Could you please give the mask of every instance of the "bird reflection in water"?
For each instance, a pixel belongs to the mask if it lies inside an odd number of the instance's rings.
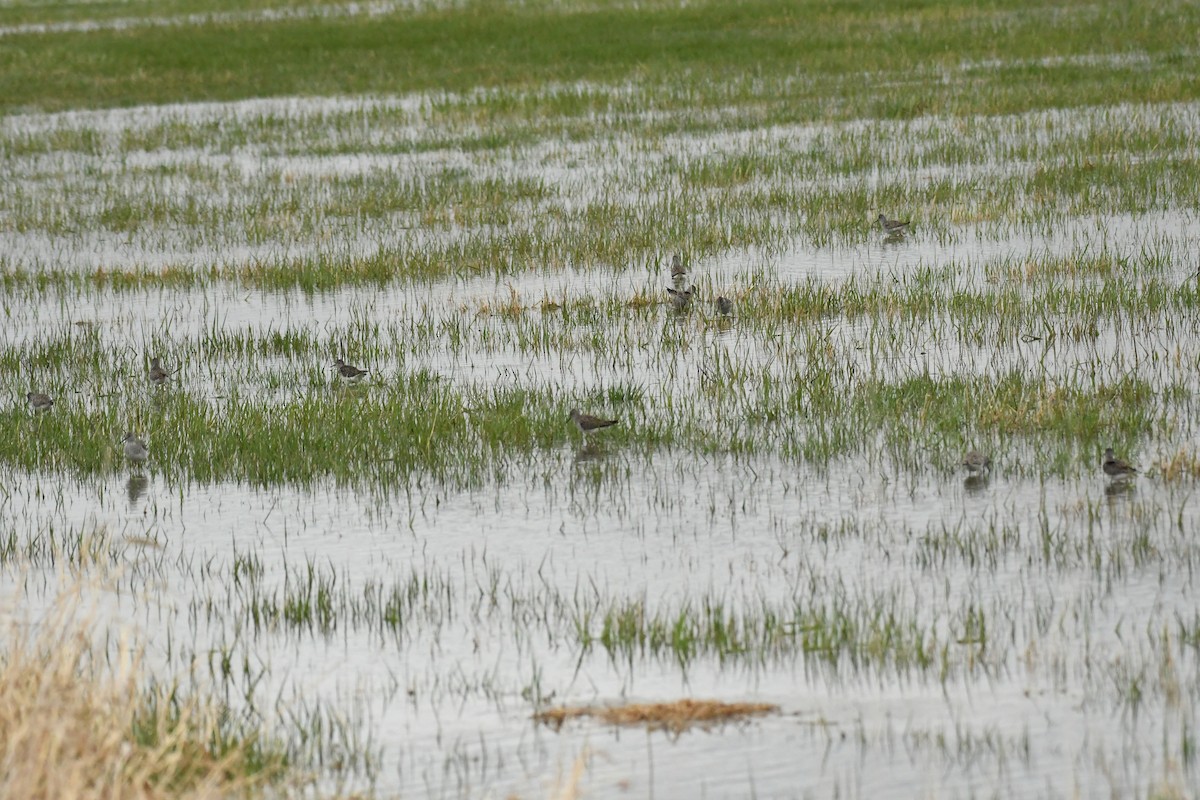
[[[127,498],[131,507],[137,504],[140,499],[145,496],[149,483],[149,477],[139,472],[130,475],[127,482],[126,487]]]

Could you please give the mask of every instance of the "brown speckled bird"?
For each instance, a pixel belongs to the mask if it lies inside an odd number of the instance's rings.
[[[573,408],[570,413],[570,417],[582,434],[586,437],[586,435],[605,428],[618,424],[617,420],[611,420],[602,418],[587,414],[581,413],[577,408]]]
[[[1123,460],[1115,457],[1113,449],[1109,447],[1104,452],[1102,464],[1102,468],[1105,474],[1114,479],[1123,479],[1137,474],[1138,470]]]

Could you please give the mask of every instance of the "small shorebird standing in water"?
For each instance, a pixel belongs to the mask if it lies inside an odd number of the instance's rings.
[[[588,435],[602,429],[618,424],[618,420],[611,420],[598,417],[588,414],[581,413],[577,408],[573,408],[570,413],[570,418],[578,428],[586,441]]]
[[[161,364],[161,359],[158,357],[152,357],[148,374],[149,379],[153,385],[159,386],[164,385],[167,380],[176,371],[167,371]]]
[[[1123,460],[1116,458],[1113,449],[1110,447],[1104,451],[1102,466],[1104,473],[1114,480],[1119,480],[1126,479],[1137,474],[1138,470]]]
[[[121,441],[124,446],[124,455],[131,462],[139,464],[146,461],[149,453],[148,448],[144,441],[137,437],[131,432],[126,432]]]
[[[904,221],[889,219],[885,214],[881,213],[878,217],[878,222],[885,233],[889,235],[894,235],[903,233],[910,224],[910,221]]]
[[[721,316],[731,316],[733,309],[733,304],[731,300],[722,295],[717,297],[716,304],[718,312]]]
[[[336,358],[334,364],[337,369],[339,376],[343,379],[350,382],[356,382],[362,379],[368,372],[368,370],[360,369],[346,363],[340,358]]]
[[[986,472],[990,472],[991,464],[991,459],[975,449],[966,453],[961,463],[973,475],[977,475]]]
[[[681,254],[677,253],[672,256],[671,271],[671,276],[674,281],[679,282],[683,280],[687,272],[686,267],[684,266]]]
[[[35,412],[44,412],[49,411],[54,404],[54,400],[47,394],[38,392],[29,392],[26,396],[30,408]]]
[[[694,286],[685,290],[677,290],[671,287],[667,287],[667,291],[669,295],[672,305],[676,311],[681,313],[688,311],[694,290]]]

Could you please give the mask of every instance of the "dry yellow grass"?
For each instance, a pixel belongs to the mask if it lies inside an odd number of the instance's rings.
[[[725,703],[717,701],[685,699],[668,703],[630,704],[619,706],[588,706],[572,708],[560,707],[539,712],[533,716],[536,721],[558,729],[568,720],[585,716],[596,717],[609,724],[628,726],[645,726],[652,730],[667,730],[673,733],[679,733],[693,726],[710,727],[776,712],[779,706],[762,703]]]
[[[1200,460],[1195,453],[1190,452],[1185,449],[1182,449],[1175,454],[1158,462],[1157,466],[1162,480],[1170,482],[1200,477]]]
[[[168,703],[167,689],[148,690],[137,650],[126,640],[110,663],[98,655],[86,635],[90,623],[71,613],[70,608],[61,608],[34,626],[8,621],[0,627],[0,797],[33,800],[69,798],[226,798],[256,794],[266,783],[282,775],[282,760],[265,770],[256,764],[252,741],[224,742],[222,755],[213,755],[209,744],[217,739],[219,707],[196,699]],[[70,591],[68,600],[77,600],[78,594]]]

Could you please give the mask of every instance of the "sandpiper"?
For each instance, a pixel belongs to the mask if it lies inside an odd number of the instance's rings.
[[[149,452],[146,443],[131,432],[126,432],[121,441],[124,446],[124,454],[129,461],[136,463],[141,463],[147,460]]]
[[[1104,452],[1102,464],[1102,468],[1105,474],[1114,479],[1123,479],[1137,474],[1137,469],[1132,466],[1123,460],[1115,457],[1113,449],[1109,447]]]
[[[970,473],[974,475],[986,472],[990,472],[991,464],[991,458],[982,454],[978,450],[973,450],[966,453],[961,463]]]
[[[694,290],[694,286],[685,290],[677,290],[671,287],[667,287],[671,302],[675,310],[679,312],[685,312],[688,308],[690,304]]]
[[[152,356],[148,375],[151,383],[157,386],[163,385],[174,372],[166,370],[161,364],[161,358]]]
[[[889,219],[885,214],[881,213],[878,217],[878,221],[882,229],[889,235],[901,233],[909,226],[910,221],[904,221]]]
[[[347,381],[356,382],[362,379],[369,371],[345,363],[341,358],[336,358],[334,364],[340,377]]]
[[[617,424],[617,420],[609,420],[587,414],[581,413],[577,408],[573,408],[570,413],[570,417],[584,436],[588,434]]]
[[[42,412],[49,411],[54,404],[54,400],[47,394],[38,392],[31,392],[26,395],[29,406],[35,412]]]
[[[718,313],[723,316],[728,316],[732,314],[733,308],[733,304],[731,300],[724,296],[719,296],[716,301]]]
[[[685,276],[687,271],[685,266],[684,266],[681,254],[677,253],[672,256],[671,271],[672,278],[677,280],[681,279]]]

